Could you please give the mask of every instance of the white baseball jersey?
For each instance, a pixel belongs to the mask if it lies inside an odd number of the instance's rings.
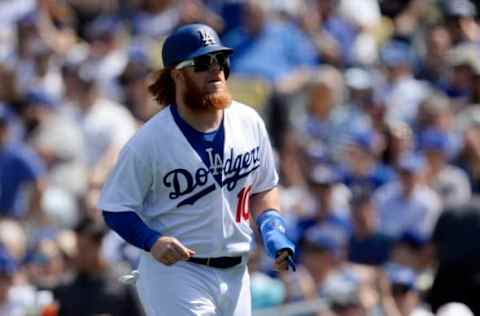
[[[166,236],[173,236],[189,248],[196,251],[196,257],[213,257],[243,255],[251,249],[252,239],[252,231],[249,225],[249,195],[273,188],[278,182],[271,145],[263,122],[254,109],[234,101],[224,112],[223,124],[224,132],[223,157],[211,149],[207,149],[207,153],[202,159],[191,140],[183,132],[175,118],[175,111],[169,106],[157,114],[142,127],[124,147],[112,172],[103,188],[98,208],[112,212],[135,211],[148,226]]]

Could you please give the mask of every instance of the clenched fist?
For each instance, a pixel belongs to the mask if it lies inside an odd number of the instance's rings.
[[[151,253],[154,258],[158,261],[168,266],[172,265],[179,261],[184,261],[195,255],[195,251],[192,250],[184,246],[180,241],[173,237],[161,236],[155,243],[151,249]]]

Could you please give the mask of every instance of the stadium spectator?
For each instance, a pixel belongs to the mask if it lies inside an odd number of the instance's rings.
[[[392,238],[399,238],[404,232],[411,231],[427,237],[431,234],[442,207],[440,199],[436,193],[424,184],[422,178],[425,171],[425,161],[423,157],[415,154],[408,154],[400,159],[398,169],[399,179],[379,188],[375,192],[375,203],[379,213],[381,231]]]
[[[14,281],[17,271],[17,265],[14,258],[7,253],[4,248],[0,248],[0,316],[20,316],[24,315],[27,311],[26,307],[21,305],[18,301],[16,302],[12,296],[12,289],[14,286]]]
[[[77,95],[73,105],[74,114],[78,121],[83,131],[86,142],[87,150],[86,154],[87,158],[87,166],[89,170],[89,181],[96,185],[101,184],[113,163],[122,145],[132,136],[136,129],[135,122],[131,113],[122,105],[103,96],[99,90],[97,74],[99,69],[91,68],[91,64],[84,64],[78,70],[77,77],[78,87],[82,93]]]
[[[350,190],[354,193],[365,190],[373,191],[393,180],[395,175],[393,169],[388,166],[383,164],[379,159],[379,155],[384,145],[381,136],[372,130],[356,131],[350,137],[350,141],[347,145],[344,155],[346,163],[343,169],[343,177],[342,182],[348,186]]]
[[[268,18],[268,3],[264,1],[250,0],[245,3],[243,22],[241,26],[225,34],[222,41],[227,47],[232,47],[235,51],[231,58],[231,70],[234,75],[244,76],[263,79],[275,85],[281,86],[296,80],[306,69],[311,68],[317,63],[316,51],[309,39],[297,26],[290,22],[272,20]],[[269,60],[275,60],[275,63],[270,63]]]
[[[73,279],[61,285],[54,289],[55,298],[57,299],[60,306],[59,314],[67,316],[105,314],[132,316],[137,315],[142,315],[142,310],[132,289],[118,280],[119,275],[115,275],[115,271],[104,262],[100,255],[102,240],[105,234],[106,230],[104,226],[86,218],[78,224],[75,228],[77,248],[74,260],[76,271]]]
[[[335,186],[340,180],[340,176],[334,167],[325,164],[314,167],[308,179],[309,183],[309,189],[314,201],[313,208],[304,216],[299,216],[296,228],[293,233],[296,236],[292,239],[300,243],[309,229],[314,227],[329,230],[339,231],[346,239],[351,231],[348,214],[348,210],[341,209],[335,202],[334,197],[334,190]]]
[[[17,143],[12,143],[9,141],[8,116],[5,109],[0,108],[0,174],[2,175],[0,179],[0,186],[2,194],[0,196],[0,213],[4,216],[9,216],[18,218],[35,217],[40,217],[41,211],[40,202],[45,186],[44,178],[45,176],[45,171],[43,163],[40,158],[30,149],[25,144]],[[27,190],[31,190],[28,195]]]
[[[419,150],[423,152],[427,162],[426,183],[437,192],[442,201],[443,207],[453,207],[468,203],[471,198],[471,190],[469,180],[465,172],[459,168],[448,163],[448,158],[451,151],[451,143],[447,133],[434,130],[427,130],[419,135]]]
[[[414,76],[414,65],[417,57],[411,45],[403,41],[397,40],[393,40],[386,43],[380,50],[380,58],[381,66],[384,67],[385,79],[385,86],[383,89],[384,99],[386,102],[387,112],[386,116],[388,120],[396,121],[400,120],[408,123],[412,123],[416,115],[419,103],[430,94],[430,87],[428,83],[417,80]]]
[[[399,265],[388,265],[385,269],[389,285],[387,290],[393,299],[394,304],[388,308],[384,308],[387,306],[382,306],[386,316],[433,316],[428,309],[422,306],[421,297],[419,292],[417,276],[414,271],[406,267]]]
[[[381,265],[385,263],[389,260],[392,247],[394,241],[389,237],[379,231],[379,223],[377,211],[372,197],[370,192],[365,191],[354,194],[351,200],[351,210],[352,234],[349,240],[348,249],[348,257],[349,261],[360,264],[373,265]]]

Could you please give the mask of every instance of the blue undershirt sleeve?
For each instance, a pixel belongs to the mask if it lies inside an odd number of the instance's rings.
[[[146,251],[150,251],[154,244],[161,235],[160,233],[149,228],[137,214],[133,212],[116,212],[102,211],[103,217],[107,225],[125,240],[129,243]]]

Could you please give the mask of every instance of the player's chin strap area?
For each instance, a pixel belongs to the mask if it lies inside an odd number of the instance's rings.
[[[274,209],[268,209],[264,211],[257,217],[256,222],[263,240],[264,247],[270,257],[275,258],[284,251],[289,251],[288,263],[292,270],[296,270],[295,264],[293,259],[295,254],[295,245],[286,237],[286,226],[285,221],[279,212]]]

